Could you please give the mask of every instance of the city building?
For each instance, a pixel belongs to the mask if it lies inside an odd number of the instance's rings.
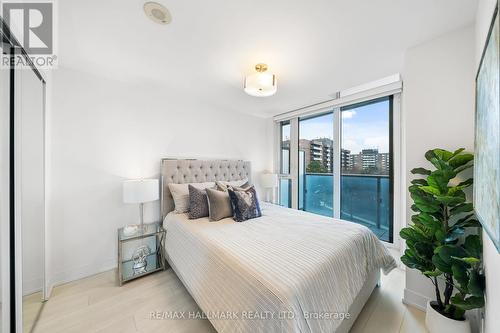
[[[351,154],[351,151],[347,149],[341,149],[341,169],[343,173],[352,174],[375,174],[388,175],[390,168],[389,153],[379,153],[377,149],[369,148],[371,149],[363,149],[359,154]],[[309,165],[314,161],[319,163],[319,167],[322,167],[321,172],[315,169],[314,173],[318,172],[333,173],[333,162],[334,158],[333,141],[327,138],[320,138],[311,140],[303,139],[299,139],[299,158],[303,159],[304,167],[306,171]],[[289,141],[285,141],[284,146],[289,147]]]
[[[342,151],[342,161],[341,165],[343,173],[354,174],[373,174],[388,175],[390,170],[390,164],[389,153],[379,153],[377,149],[363,149],[360,153],[354,154],[346,153],[349,151]]]

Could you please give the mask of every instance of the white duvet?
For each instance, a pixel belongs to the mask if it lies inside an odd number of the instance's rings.
[[[386,273],[396,267],[396,263],[384,246],[368,228],[356,224],[272,205],[262,204],[263,217],[239,223],[229,218],[216,222],[209,222],[207,218],[189,220],[186,214],[169,213],[164,220],[164,226],[167,230],[165,248],[168,261],[200,307],[219,333],[249,332],[335,332],[371,271],[381,269]]]

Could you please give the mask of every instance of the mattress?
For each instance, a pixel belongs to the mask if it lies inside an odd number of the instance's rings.
[[[167,260],[212,324],[219,333],[236,332],[334,332],[348,316],[348,310],[362,288],[370,273],[380,269],[386,274],[397,266],[395,261],[384,246],[368,228],[357,224],[263,203],[262,208],[263,217],[238,223],[229,218],[216,222],[209,222],[207,218],[189,220],[186,214],[169,213],[163,222],[166,232],[165,248]]]

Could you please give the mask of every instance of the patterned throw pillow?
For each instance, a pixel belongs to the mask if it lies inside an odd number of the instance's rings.
[[[190,184],[188,185],[189,195],[189,211],[188,215],[189,219],[196,219],[209,216],[208,198],[207,197],[206,189],[198,189]]]
[[[174,212],[179,214],[182,213],[187,213],[189,210],[189,183],[176,184],[174,183],[169,183],[168,186],[174,202],[175,208]],[[199,189],[204,189],[210,187],[214,187],[216,182],[206,182],[204,183],[191,183],[191,185]]]
[[[233,211],[233,219],[237,222],[242,222],[250,219],[255,218],[262,216],[258,199],[256,191],[253,185],[246,189],[240,189],[229,187],[228,192],[232,207]]]

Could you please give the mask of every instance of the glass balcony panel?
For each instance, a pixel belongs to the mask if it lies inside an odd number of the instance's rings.
[[[333,174],[306,174],[304,178],[304,203],[303,210],[324,216],[333,217]]]
[[[361,224],[371,229],[381,240],[390,241],[389,235],[390,209],[390,189],[388,176],[379,176],[351,175],[341,177],[341,194],[342,198],[341,205],[341,219],[347,220]]]
[[[284,178],[280,179],[280,193],[279,204],[282,206],[286,207],[291,208],[291,180],[289,179],[282,179]]]

